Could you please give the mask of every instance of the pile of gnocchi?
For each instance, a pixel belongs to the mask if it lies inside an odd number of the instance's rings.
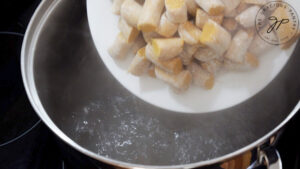
[[[216,75],[222,70],[249,70],[257,68],[260,60],[257,58],[273,46],[266,42],[258,36],[255,27],[255,18],[262,5],[270,0],[113,0],[112,9],[113,13],[120,16],[118,26],[120,32],[107,52],[115,59],[123,59],[131,55],[135,55],[129,67],[128,71],[133,75],[138,76],[147,75],[164,81],[177,91],[185,91],[189,88],[191,84],[207,89],[212,89],[214,85]],[[268,28],[267,24],[261,31]],[[284,36],[273,33],[276,36]],[[282,46],[282,48],[287,48],[287,46]]]

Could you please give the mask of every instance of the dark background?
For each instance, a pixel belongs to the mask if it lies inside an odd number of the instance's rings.
[[[40,1],[41,0],[1,0],[0,5],[0,30],[3,31],[10,31],[24,33],[26,29],[26,27],[31,17],[32,13],[38,5]]]

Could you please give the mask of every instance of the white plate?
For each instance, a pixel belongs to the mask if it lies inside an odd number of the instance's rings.
[[[217,76],[214,88],[211,90],[204,90],[200,88],[192,86],[186,93],[178,95],[171,91],[167,85],[159,80],[148,77],[142,77],[140,78],[133,76],[127,72],[131,57],[124,61],[116,61],[108,54],[107,50],[113,42],[119,31],[117,27],[118,17],[111,12],[112,1],[107,0],[87,0],[87,5],[88,19],[91,33],[96,47],[103,62],[116,79],[126,88],[135,95],[147,102],[156,106],[172,111],[188,113],[204,113],[217,111],[234,106],[252,97],[268,85],[282,69],[287,62],[291,54],[295,47],[295,45],[287,51],[281,51],[278,47],[259,58],[260,62],[259,68],[255,70],[247,72],[231,72],[223,73]],[[291,0],[291,2],[287,1],[294,6],[295,9],[300,9],[300,2],[297,0]]]

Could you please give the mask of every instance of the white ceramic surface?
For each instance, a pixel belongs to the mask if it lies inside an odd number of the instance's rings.
[[[168,86],[168,85],[159,80],[148,77],[142,77],[140,78],[133,76],[127,72],[127,69],[133,56],[124,61],[116,61],[108,54],[107,50],[114,40],[118,33],[117,23],[119,17],[111,13],[111,8],[112,2],[108,0],[87,0],[88,19],[92,36],[100,57],[113,76],[126,88],[135,95],[149,103],[162,108],[177,112],[190,113],[204,113],[217,111],[234,106],[252,97],[268,85],[282,69],[287,62],[291,54],[295,47],[295,45],[286,51],[282,51],[277,47],[267,53],[259,58],[260,62],[259,68],[252,71],[242,72],[223,72],[216,77],[215,85],[212,90],[206,90],[193,86],[186,92],[179,95],[174,93]],[[290,3],[295,9],[300,10],[300,1],[296,0],[285,1]]]

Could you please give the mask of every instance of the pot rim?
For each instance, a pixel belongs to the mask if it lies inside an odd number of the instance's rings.
[[[210,160],[202,161],[194,163],[179,165],[163,166],[139,165],[112,159],[105,157],[88,150],[75,142],[62,132],[54,123],[50,118],[47,113],[44,109],[39,99],[34,80],[33,71],[33,64],[35,47],[40,33],[43,26],[47,19],[55,8],[63,0],[56,0],[52,1],[48,0],[43,0],[39,5],[31,19],[26,32],[23,42],[21,54],[21,67],[23,82],[26,92],[31,104],[35,111],[49,129],[53,131],[58,137],[71,146],[80,152],[92,158],[105,163],[115,166],[136,169],[148,169],[152,168],[161,169],[169,169],[190,168],[201,167],[216,164],[220,162],[225,161],[243,153],[249,150],[251,150],[268,141],[269,138],[275,134],[287,124],[298,111],[300,108],[300,100],[298,103],[286,118],[276,127],[271,131],[259,139],[252,143],[238,150],[220,157],[215,158]]]

